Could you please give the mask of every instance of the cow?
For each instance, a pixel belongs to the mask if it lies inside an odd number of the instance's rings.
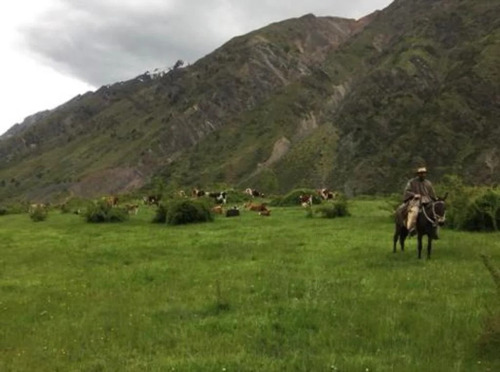
[[[264,194],[255,189],[247,188],[244,192],[249,195],[253,197],[264,197]]]
[[[118,197],[114,196],[106,196],[101,199],[107,204],[107,205],[113,207],[118,205],[118,201],[119,201]]]
[[[326,188],[322,188],[322,189],[317,190],[318,195],[324,200],[330,200],[335,198],[335,194]]]
[[[311,207],[312,205],[313,200],[313,196],[308,194],[301,194],[299,197],[300,204],[304,207]]]
[[[260,212],[259,213],[260,216],[270,216],[271,214],[271,210],[266,210],[268,209],[264,210]]]
[[[239,207],[234,206],[226,211],[226,217],[233,217],[240,216],[240,212],[238,208]]]
[[[245,208],[246,208],[251,211],[258,211],[256,212],[266,211],[267,209],[267,207],[265,203],[256,204],[256,203],[249,202],[245,204]]]
[[[223,214],[224,212],[224,210],[222,206],[220,205],[216,205],[218,206],[215,206],[210,210],[214,213],[219,214]]]
[[[126,204],[125,207],[126,211],[130,214],[138,215],[137,214],[139,209],[139,205],[137,204]]]
[[[192,194],[193,197],[199,197],[207,195],[207,193],[205,191],[197,189],[196,187],[195,189],[193,189],[191,194]]]
[[[216,201],[216,203],[222,204],[226,204],[227,202],[227,193],[224,191],[220,192],[210,192],[206,193],[206,195],[212,198]]]
[[[145,205],[157,205],[158,207],[161,197],[162,196],[157,195],[149,195],[143,197],[143,201]]]

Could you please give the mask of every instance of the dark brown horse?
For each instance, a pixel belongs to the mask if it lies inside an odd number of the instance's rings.
[[[445,200],[447,196],[446,194],[444,198],[440,198],[424,205],[421,205],[417,219],[416,227],[418,246],[418,258],[421,259],[422,243],[423,235],[427,235],[427,258],[430,258],[432,247],[432,240],[437,238],[438,226],[442,226],[445,221],[445,209],[446,211]],[[393,239],[393,252],[396,252],[396,247],[399,239],[401,251],[404,251],[404,243],[409,233],[405,223],[403,215],[400,213],[396,213],[395,226],[395,231]]]

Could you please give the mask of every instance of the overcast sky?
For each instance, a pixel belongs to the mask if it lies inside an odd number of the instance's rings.
[[[0,92],[1,107],[0,114],[0,135],[16,123],[20,123],[27,116],[42,110],[54,108],[79,94],[94,90],[103,85],[130,79],[146,71],[172,66],[179,58],[191,64],[235,36],[243,34],[275,22],[312,13],[318,16],[337,16],[356,19],[389,5],[393,0],[243,0],[239,1],[223,0],[16,0],[3,7],[0,17],[0,41],[3,52],[0,58],[3,76]]]

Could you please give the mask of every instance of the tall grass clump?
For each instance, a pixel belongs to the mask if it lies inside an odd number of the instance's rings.
[[[114,207],[105,201],[100,201],[89,204],[86,211],[85,210],[84,216],[87,222],[92,223],[121,222],[128,220],[129,216],[126,210],[118,207]]]
[[[213,221],[213,218],[208,201],[175,199],[159,206],[153,219],[153,222],[158,223],[165,223],[169,225],[178,225]]]
[[[322,206],[317,209],[317,212],[321,214],[325,218],[331,218],[351,216],[348,207],[348,202],[346,196],[339,196],[334,202],[327,205]]]

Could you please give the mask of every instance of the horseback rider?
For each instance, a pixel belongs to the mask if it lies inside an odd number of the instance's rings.
[[[432,183],[426,179],[427,173],[426,167],[419,167],[416,172],[417,176],[409,180],[404,190],[403,200],[405,208],[407,212],[406,226],[411,236],[415,234],[416,223],[420,207],[437,199]]]

